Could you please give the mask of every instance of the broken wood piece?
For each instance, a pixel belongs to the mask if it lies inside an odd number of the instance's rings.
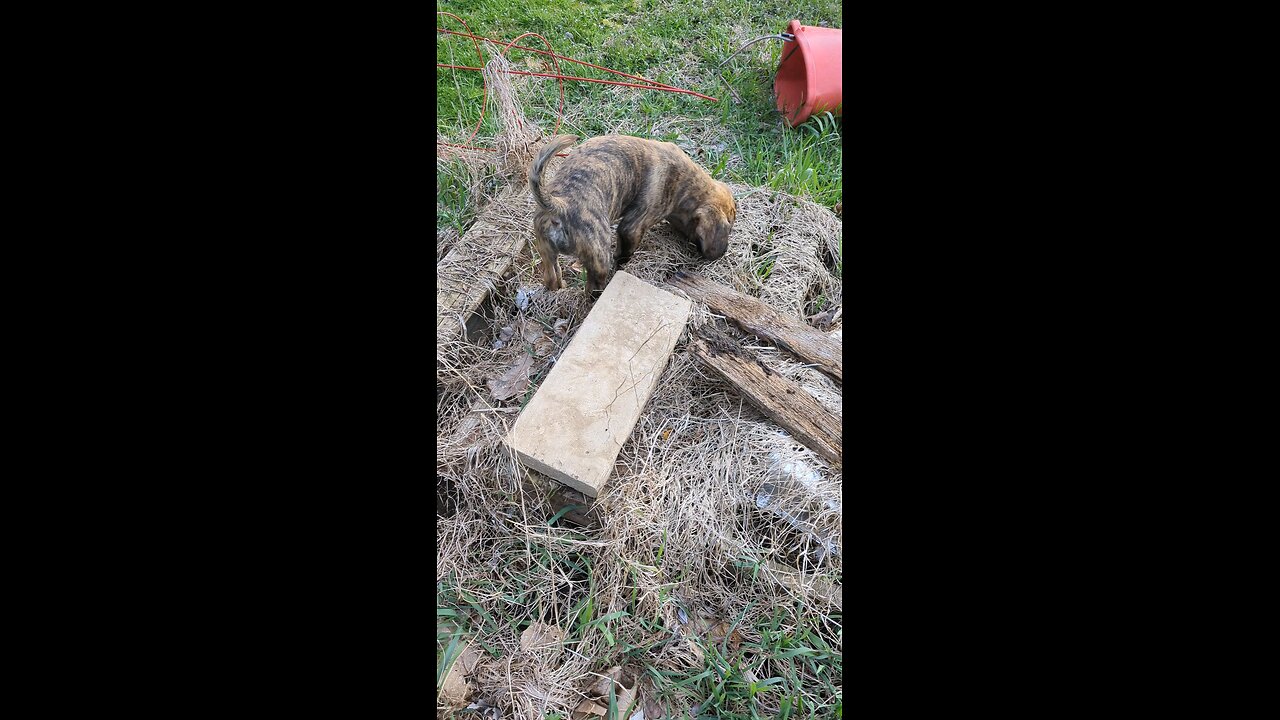
[[[513,262],[526,247],[531,236],[530,226],[520,221],[532,215],[532,199],[524,185],[512,185],[499,193],[437,265],[437,345],[462,338],[467,322],[480,307],[496,284],[508,274]]]
[[[616,273],[569,344],[516,421],[506,441],[523,464],[594,498],[613,472],[616,457],[633,430],[647,401],[651,397],[689,317],[692,302],[645,282],[621,270]]]
[[[695,328],[688,346],[693,356],[721,376],[738,390],[744,397],[806,446],[836,464],[842,463],[841,421],[797,384],[777,374],[723,333],[710,326]]]
[[[668,284],[684,291],[691,297],[707,304],[712,311],[724,316],[747,332],[765,339],[776,346],[787,351],[806,363],[812,364],[842,383],[842,346],[826,335],[801,321],[778,311],[761,301],[696,274],[677,272],[668,280]]]

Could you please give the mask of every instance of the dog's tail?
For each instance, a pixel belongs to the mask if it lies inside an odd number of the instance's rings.
[[[562,211],[564,202],[556,198],[547,199],[543,196],[541,186],[543,169],[546,163],[553,155],[577,141],[577,136],[556,136],[551,139],[534,160],[529,173],[528,180],[532,195],[535,201],[541,209],[546,210],[554,209]]]

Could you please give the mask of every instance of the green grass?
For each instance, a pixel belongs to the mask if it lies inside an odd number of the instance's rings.
[[[467,229],[479,209],[471,199],[477,195],[492,194],[498,187],[500,180],[492,168],[474,169],[459,160],[437,160],[437,231],[452,226],[460,235]]]
[[[717,97],[716,103],[688,95],[565,80],[565,121],[560,132],[585,138],[614,132],[677,142],[717,179],[781,190],[830,207],[841,200],[842,119],[828,115],[816,117],[800,129],[786,129],[771,100],[772,82],[784,43],[764,40],[732,58],[721,72],[741,100],[738,104],[715,68],[747,40],[784,31],[790,19],[809,25],[842,26],[841,4],[832,0],[800,0],[783,4],[760,0],[726,3],[697,0],[570,0],[514,2],[507,0],[466,0],[437,4],[437,8],[460,16],[476,35],[510,40],[527,31],[542,34],[559,54]],[[482,85],[480,72],[436,69],[438,128],[450,142],[465,142],[480,117]],[[541,78],[524,111],[549,134],[554,128],[559,98],[556,80]],[[482,66],[469,39],[437,34],[437,62],[459,65]],[[513,48],[507,55],[515,68],[544,73],[544,56]],[[592,68],[562,61],[561,74],[617,80],[626,80]],[[496,127],[489,110],[472,145],[490,146]],[[462,31],[460,23],[438,15],[438,27]],[[467,218],[464,210],[447,215],[446,222]],[[534,37],[519,42],[528,47],[545,47]],[[447,206],[465,208],[465,197]],[[492,46],[480,43],[486,59]]]
[[[501,659],[502,653],[484,642],[485,637],[507,631],[517,637],[557,602],[531,590],[530,575],[560,572],[582,584],[567,616],[565,646],[576,647],[598,635],[608,650],[594,662],[599,670],[617,664],[635,668],[651,681],[658,700],[666,704],[674,717],[763,718],[839,718],[842,714],[842,656],[829,643],[842,637],[841,619],[817,615],[798,603],[759,614],[753,628],[742,627],[742,616],[724,619],[735,629],[750,630],[746,637],[757,638],[732,648],[726,638],[715,642],[706,637],[697,641],[705,659],[702,668],[675,671],[663,666],[656,652],[674,632],[658,617],[637,614],[637,594],[632,593],[626,609],[605,613],[598,605],[592,559],[588,553],[556,550],[541,544],[532,544],[532,564],[527,564],[523,543],[515,542],[501,550],[504,573],[492,579],[473,577],[463,582],[450,577],[437,584],[437,621],[447,629],[437,631],[437,689],[461,650],[462,639],[469,639],[494,658]],[[760,564],[749,558],[733,564],[744,583],[754,582]],[[665,537],[655,541],[654,569],[661,568]],[[676,602],[664,592],[661,604]],[[476,599],[487,598],[488,611]],[[682,713],[681,709],[697,708],[694,714]],[[559,517],[552,517],[546,523],[553,526]]]

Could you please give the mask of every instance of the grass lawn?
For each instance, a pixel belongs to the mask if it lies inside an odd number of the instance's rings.
[[[784,43],[775,39],[758,42],[729,60],[720,77],[714,69],[747,41],[784,31],[791,18],[812,26],[842,27],[841,4],[832,0],[798,0],[788,3],[709,0],[529,0],[465,0],[436,6],[462,18],[476,35],[510,41],[525,32],[541,33],[559,54],[718,98],[712,102],[690,95],[565,80],[565,105],[560,132],[584,138],[613,133],[677,142],[718,180],[772,187],[831,207],[842,201],[842,121],[820,116],[799,130],[786,129],[771,100],[772,84]],[[449,142],[464,143],[480,117],[482,84],[479,72],[437,68],[438,129]],[[462,231],[474,215],[464,174],[441,163],[438,198],[441,221]],[[525,112],[549,133],[554,129],[560,100],[556,79],[537,79],[541,97],[525,105]],[[470,39],[437,33],[437,63],[481,66]],[[513,48],[507,55],[515,69],[552,73],[548,57]],[[573,63],[561,62],[560,74],[626,81],[621,77]],[[491,147],[496,125],[488,112],[472,145]],[[437,15],[438,27],[464,32],[455,19]],[[538,38],[528,37],[518,43],[527,47],[544,48]],[[486,59],[492,46],[481,43]]]
[[[462,17],[475,35],[510,40],[528,31],[543,34],[559,54],[719,98],[714,103],[689,95],[572,81],[564,82],[565,106],[560,133],[587,137],[615,133],[675,142],[720,181],[778,189],[831,208],[842,202],[842,120],[825,114],[796,129],[788,129],[774,107],[770,91],[784,43],[767,39],[734,56],[719,75],[715,68],[743,44],[761,36],[783,32],[792,18],[811,26],[843,27],[841,5],[835,0],[797,0],[787,3],[746,0],[464,0],[437,4],[437,9]],[[679,673],[651,660],[674,632],[670,617],[640,611],[650,606],[635,597],[624,611],[605,612],[593,605],[590,592],[560,625],[567,648],[586,641],[610,649],[597,665],[636,667],[667,707],[669,717],[774,718],[840,718],[842,713],[842,616],[816,613],[797,602],[753,611],[754,623],[731,642],[738,618],[722,616],[727,632],[709,633],[702,649],[703,667]],[[477,651],[497,659],[505,651],[490,638],[518,636],[532,624],[547,621],[534,610],[539,599],[522,572],[553,572],[592,587],[598,580],[591,553],[563,546],[527,548],[520,543],[494,552],[494,577],[481,583],[437,578],[437,690],[468,639]],[[437,69],[438,133],[448,142],[492,147],[496,126],[488,112],[474,141],[466,142],[480,115],[481,72]],[[478,180],[462,161],[439,159],[438,166],[437,228],[464,232],[479,211],[477,194],[487,194],[503,182],[492,175]],[[559,91],[555,79],[536,78],[525,113],[550,134],[556,122]],[[482,66],[471,40],[437,33],[437,63]],[[640,568],[662,573],[678,588],[683,569],[663,566],[664,537],[652,539],[651,558]],[[507,55],[514,69],[551,73],[545,56],[514,49]],[[624,81],[604,71],[562,61],[560,74]],[[760,567],[745,563],[737,569],[742,583],[754,583]],[[437,15],[437,26],[463,32],[456,20]],[[583,546],[590,545],[590,536],[565,528]],[[519,44],[543,48],[540,40],[527,36]],[[672,607],[669,594],[658,598],[658,607]],[[559,516],[542,527],[560,529]],[[486,59],[494,46],[480,43]],[[545,717],[569,719],[569,712]]]

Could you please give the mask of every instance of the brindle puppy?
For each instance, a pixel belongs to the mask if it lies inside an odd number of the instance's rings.
[[[593,293],[602,292],[616,266],[628,260],[636,244],[650,227],[664,219],[698,246],[703,257],[713,261],[724,255],[738,207],[727,185],[714,180],[674,144],[618,135],[590,138],[565,160],[555,182],[544,190],[541,175],[547,159],[577,140],[576,136],[555,136],[532,163],[528,183],[538,207],[534,217],[535,245],[541,259],[544,284],[549,292],[564,286],[557,260],[558,252],[576,256],[588,272],[588,289]],[[618,221],[618,250],[611,257],[612,222]]]

